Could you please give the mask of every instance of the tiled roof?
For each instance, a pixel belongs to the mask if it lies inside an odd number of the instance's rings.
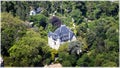
[[[65,25],[61,25],[60,27],[56,29],[54,33],[50,32],[48,34],[49,38],[51,35],[53,39],[56,40],[59,38],[61,42],[71,40],[74,35],[74,33]]]

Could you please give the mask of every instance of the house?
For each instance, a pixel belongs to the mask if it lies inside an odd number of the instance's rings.
[[[48,35],[48,43],[51,48],[58,50],[59,46],[65,42],[75,41],[76,39],[76,38],[73,32],[65,25],[62,25],[53,32],[49,32]]]
[[[31,10],[30,13],[30,15],[36,15],[36,11],[35,10]]]
[[[36,9],[32,9],[34,8],[30,6],[30,10],[31,10],[29,15],[32,16],[38,14],[42,11],[42,8],[38,7]],[[33,27],[33,23],[35,22],[31,21],[30,21],[29,25],[32,27]]]
[[[39,7],[35,9],[31,8],[30,15],[34,15],[39,14],[42,10],[43,9]]]
[[[42,10],[43,9],[39,7],[37,8],[36,9],[36,14],[39,14]]]

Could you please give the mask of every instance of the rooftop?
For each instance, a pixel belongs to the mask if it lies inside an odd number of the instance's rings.
[[[62,25],[53,32],[49,32],[48,34],[49,38],[50,36],[55,40],[57,40],[59,38],[61,42],[71,40],[74,35],[74,34],[66,25]]]

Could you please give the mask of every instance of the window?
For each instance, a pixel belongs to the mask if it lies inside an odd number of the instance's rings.
[[[56,42],[54,42],[54,45],[56,45]]]

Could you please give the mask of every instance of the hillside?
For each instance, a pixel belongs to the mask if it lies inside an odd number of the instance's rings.
[[[15,67],[44,67],[45,65],[58,64],[60,63],[63,67],[118,67],[119,65],[119,2],[117,1],[112,1],[114,2],[108,1],[1,1],[1,57],[2,57],[4,62],[3,62],[2,66]],[[67,26],[74,34],[77,40],[76,41],[66,42],[60,45],[59,49],[57,50],[50,47],[48,43],[48,34],[50,31],[53,32],[58,28],[62,25],[61,24]]]

